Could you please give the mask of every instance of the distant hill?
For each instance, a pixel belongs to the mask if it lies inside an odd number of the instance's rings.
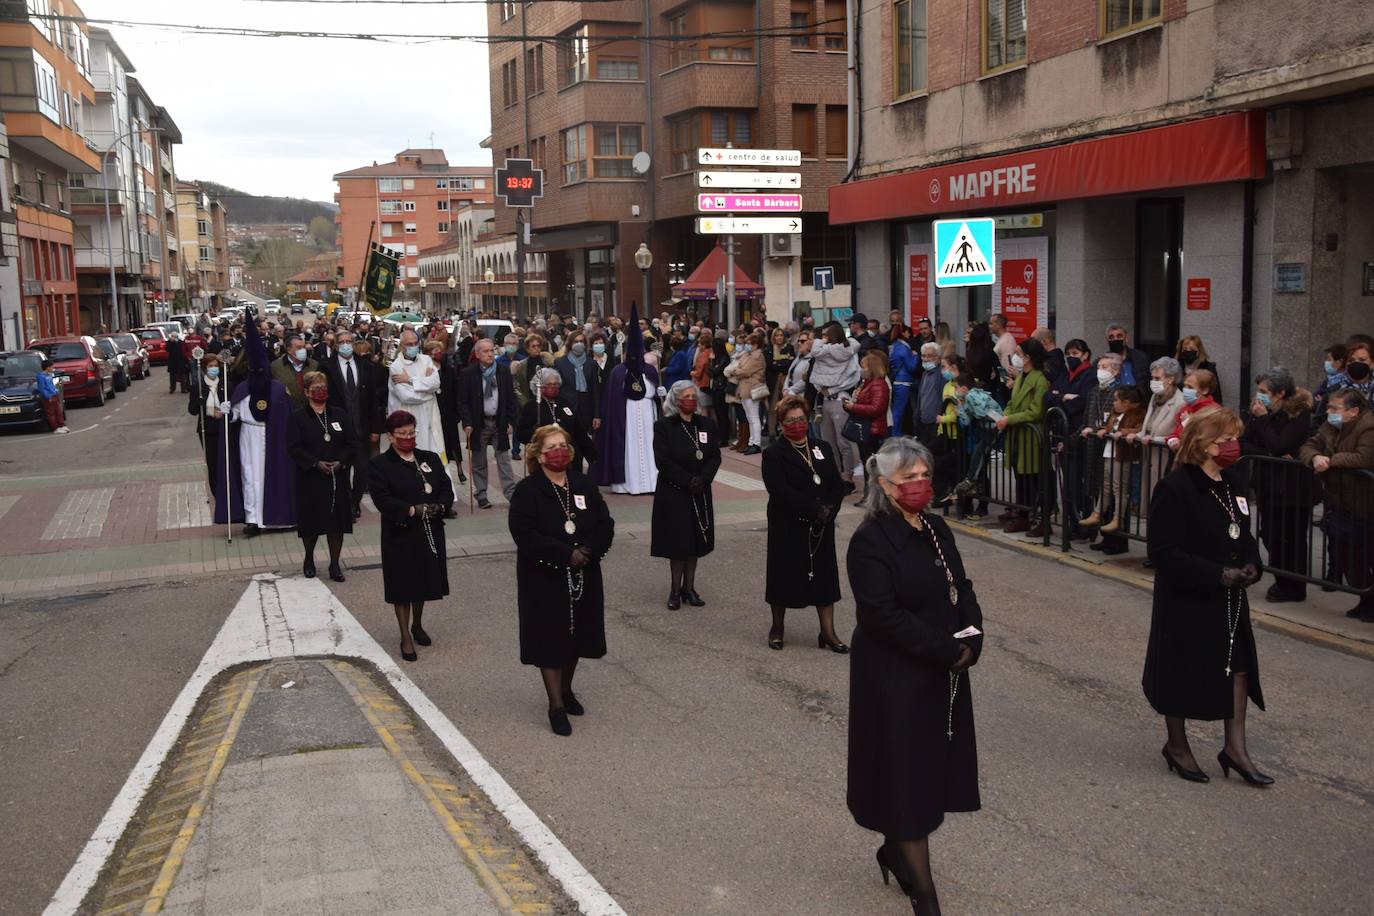
[[[228,211],[228,222],[233,224],[292,223],[308,225],[314,217],[323,217],[332,222],[337,211],[335,204],[295,198],[254,195],[210,181],[196,182],[209,193],[222,199]]]

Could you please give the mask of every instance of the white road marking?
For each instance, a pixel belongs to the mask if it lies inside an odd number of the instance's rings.
[[[757,480],[734,472],[723,470],[718,470],[715,476],[715,482],[734,489],[749,491],[765,491],[765,486],[761,480]]]
[[[20,499],[19,495],[0,496],[0,519],[2,519],[5,515]]]
[[[104,421],[111,419],[112,414],[109,414],[102,416],[101,420]]]
[[[159,488],[157,530],[166,530],[211,526],[212,521],[209,507],[206,503],[206,486],[201,480],[163,484]]]
[[[41,540],[52,540],[99,537],[103,530],[115,488],[106,488],[70,491],[41,536]]]
[[[202,691],[218,673],[241,663],[288,657],[340,657],[361,659],[374,664],[465,770],[587,916],[625,916],[624,911],[437,706],[401,671],[393,660],[319,579],[281,578],[272,573],[255,576],[174,703],[46,909],[45,916],[65,916],[75,913],[97,878],[181,732]]]

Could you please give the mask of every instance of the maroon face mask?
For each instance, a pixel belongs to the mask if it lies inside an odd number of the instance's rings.
[[[416,447],[417,438],[413,435],[406,437],[392,435],[392,440],[394,447],[400,452],[408,453],[413,451]]]
[[[808,433],[809,425],[806,419],[797,417],[785,420],[781,425],[784,436],[792,442],[801,442],[806,440]]]
[[[1238,440],[1233,439],[1218,443],[1219,450],[1214,460],[1218,467],[1225,469],[1234,466],[1241,456],[1241,449]]]
[[[677,402],[678,407],[681,413],[690,416],[696,412],[698,405],[696,398],[679,398]]]
[[[896,502],[903,511],[910,513],[922,512],[933,499],[933,485],[930,479],[918,479],[899,484]]]
[[[555,472],[565,471],[570,465],[572,460],[571,450],[565,446],[558,446],[543,452],[544,466]]]

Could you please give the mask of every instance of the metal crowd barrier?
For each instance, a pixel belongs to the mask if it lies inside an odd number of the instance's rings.
[[[1055,512],[1055,465],[1051,457],[1045,423],[1015,425],[999,431],[992,420],[979,420],[967,427],[959,427],[959,438],[936,437],[936,492],[946,491],[960,481],[972,479],[977,485],[965,500],[956,500],[945,506],[946,515],[953,509],[963,515],[958,506],[964,502],[1001,506],[1009,510],[1028,514],[1034,522],[1045,520],[1044,547],[1051,544],[1050,522]],[[1016,468],[1024,456],[1034,456],[1029,463],[1038,470],[1026,474],[1017,474]]]

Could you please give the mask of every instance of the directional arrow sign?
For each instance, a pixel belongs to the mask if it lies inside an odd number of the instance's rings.
[[[753,217],[731,218],[701,217],[696,220],[698,234],[713,235],[746,234],[795,234],[802,230],[802,221],[800,217]]]
[[[796,172],[777,172],[737,171],[733,172],[719,171],[697,171],[697,187],[705,189],[761,188],[766,189],[801,189],[801,174]]]
[[[776,213],[800,212],[802,208],[802,196],[798,194],[743,194],[727,193],[717,194],[703,193],[698,195],[697,207],[700,212],[730,212],[734,211]]]
[[[705,165],[801,166],[800,150],[735,149],[699,148],[698,153],[698,162]]]

